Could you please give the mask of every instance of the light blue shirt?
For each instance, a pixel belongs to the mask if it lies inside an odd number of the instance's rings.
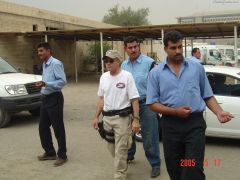
[[[192,61],[183,61],[180,71],[179,76],[177,76],[168,64],[166,59],[161,64],[156,67],[150,72],[148,80],[147,93],[147,99],[146,104],[153,104],[158,102],[166,106],[174,108],[181,106],[188,106],[192,107],[192,112],[201,112],[205,110],[206,106],[204,99],[213,96],[213,93],[208,80],[203,66],[199,63]]]
[[[131,73],[132,74],[135,81],[136,86],[138,90],[140,97],[139,99],[141,100],[145,98],[146,98],[147,86],[147,81],[149,72],[152,62],[154,62],[155,61],[151,58],[141,53],[138,58],[133,62],[135,63],[131,63],[130,59],[127,59],[122,63],[121,68]]]
[[[201,59],[199,59],[194,56],[191,57],[187,60],[191,60],[197,62],[201,64],[203,63]]]
[[[42,88],[41,93],[46,95],[50,94],[54,92],[59,92],[67,82],[66,79],[66,77],[64,71],[64,67],[61,61],[60,61],[56,59],[51,56],[47,61],[46,64],[44,61],[43,65],[43,69],[42,78],[43,82],[45,82],[46,86]]]

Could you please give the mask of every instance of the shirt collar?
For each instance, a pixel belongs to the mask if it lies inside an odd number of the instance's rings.
[[[136,62],[140,64],[142,61],[143,54],[141,52],[138,57],[134,62],[135,63]],[[131,63],[130,58],[128,58],[127,62],[128,64]]]
[[[45,64],[45,65],[49,66],[51,63],[53,59],[53,57],[51,55],[48,60],[46,61],[48,62],[44,62]]]
[[[162,70],[167,67],[169,67],[167,60],[167,58],[163,60],[165,61],[162,62],[161,68],[160,66],[161,70]],[[189,66],[189,62],[185,59],[184,58],[183,65],[185,66]]]

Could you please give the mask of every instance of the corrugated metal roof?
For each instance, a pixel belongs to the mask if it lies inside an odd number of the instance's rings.
[[[18,35],[29,37],[43,37],[46,35],[51,38],[70,39],[75,38],[79,40],[100,40],[100,32],[104,33],[103,34],[103,39],[111,41],[112,40],[123,40],[123,37],[131,35],[135,35],[142,39],[150,38],[153,39],[161,39],[161,31],[163,28],[164,32],[172,30],[176,30],[182,33],[183,36],[189,38],[189,37],[202,39],[207,38],[219,38],[234,37],[234,26],[238,26],[238,34],[240,34],[240,22],[233,22],[231,23],[211,23],[189,24],[176,24],[162,25],[140,26],[130,27],[108,28],[99,28],[76,30],[65,30],[49,31],[27,32],[16,32],[0,33],[0,37],[9,36],[20,36]]]

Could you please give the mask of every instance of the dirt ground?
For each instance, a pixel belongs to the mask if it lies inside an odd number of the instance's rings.
[[[66,131],[68,154],[69,161],[64,166],[58,167],[53,167],[53,161],[38,162],[37,156],[43,153],[40,143],[38,132],[38,118],[31,117],[27,111],[13,116],[11,123],[7,128],[0,129],[0,180],[50,180],[54,179],[63,180],[111,180],[113,173],[113,160],[107,150],[105,142],[100,138],[95,130],[91,126],[91,121],[94,115],[97,97],[96,93],[98,84],[96,80],[83,81],[81,78],[79,84],[69,83],[63,90],[65,101],[64,118]],[[206,159],[208,159],[208,164],[205,168],[206,177],[210,180],[240,180],[239,168],[240,156],[240,145],[239,140],[232,140],[208,138],[206,148]],[[150,173],[151,169],[145,157],[141,143],[137,143],[137,151],[134,163],[129,165],[128,172],[128,180],[146,180],[150,179]],[[163,155],[162,144],[160,143],[162,164],[160,177],[155,179],[168,180],[169,178],[166,169]],[[220,164],[215,165],[213,161],[220,162]],[[55,146],[56,148],[56,141],[53,137]]]

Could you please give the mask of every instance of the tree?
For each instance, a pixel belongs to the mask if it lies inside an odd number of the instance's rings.
[[[147,18],[149,14],[149,9],[147,8],[143,8],[136,10],[137,11],[132,10],[130,6],[126,8],[122,7],[120,11],[119,5],[115,5],[114,7],[109,9],[107,14],[103,17],[103,22],[116,25],[123,26],[135,26],[146,25],[150,24]]]
[[[101,55],[101,46],[100,42],[96,42],[96,43],[88,45],[88,51],[87,55],[86,55],[83,57],[84,67],[85,68],[90,65],[91,66],[96,68],[97,72],[100,72],[101,70],[101,60],[102,62]],[[105,56],[106,51],[110,49],[111,49],[111,44],[110,46],[107,42],[103,42],[103,53]]]

